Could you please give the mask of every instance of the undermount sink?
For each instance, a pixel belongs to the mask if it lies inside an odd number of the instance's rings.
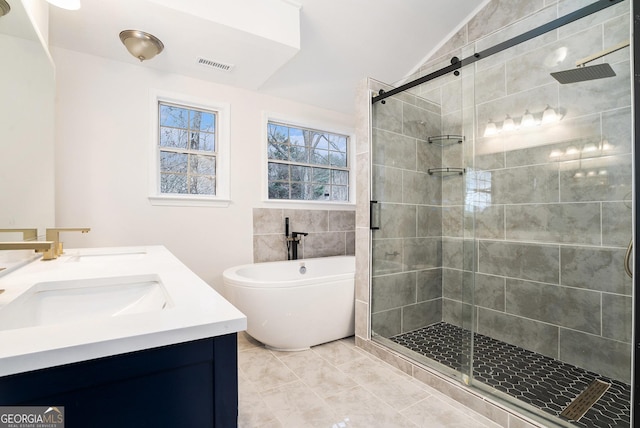
[[[77,254],[70,257],[69,262],[106,262],[129,261],[143,259],[146,255],[146,251],[132,251],[130,252],[98,253],[89,253]]]
[[[48,325],[92,319],[113,317],[122,315],[162,310],[172,305],[170,299],[159,277],[153,275],[138,275],[44,282],[36,283],[21,295],[0,309],[0,330],[8,330],[28,327]]]
[[[13,251],[0,251],[0,277],[16,270],[41,257],[41,256],[33,251],[25,250],[17,250]]]

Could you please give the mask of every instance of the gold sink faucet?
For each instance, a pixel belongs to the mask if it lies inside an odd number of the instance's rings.
[[[41,252],[45,253],[53,249],[53,241],[37,241],[37,228],[10,228],[8,229],[0,229],[0,233],[22,233],[23,237],[23,241],[0,242],[0,250],[34,250],[37,252]],[[0,270],[5,270],[3,266]]]
[[[11,228],[9,229],[0,229],[0,233],[22,233],[23,235],[23,241],[33,241],[37,240],[37,228]]]
[[[43,256],[43,260],[49,260],[52,258],[48,255],[54,250],[54,241],[16,241],[14,242],[0,242],[0,250],[33,250],[44,253]]]
[[[53,241],[54,244],[52,249],[46,252],[43,258],[45,260],[54,259],[63,254],[63,244],[60,240],[59,236],[60,232],[75,232],[88,233],[90,230],[90,228],[46,228],[46,241]]]

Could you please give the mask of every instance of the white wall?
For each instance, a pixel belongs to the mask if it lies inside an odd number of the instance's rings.
[[[222,271],[227,267],[252,262],[252,208],[267,205],[262,201],[261,185],[263,130],[263,111],[307,119],[313,123],[329,123],[341,128],[352,129],[354,118],[350,116],[241,89],[211,83],[173,74],[161,73],[139,65],[117,62],[72,51],[54,48],[52,52],[56,65],[57,92],[56,113],[56,215],[58,227],[92,227],[91,233],[84,235],[69,233],[62,235],[66,247],[141,245],[163,244],[198,275],[218,290],[222,290]],[[175,207],[153,206],[148,201],[148,159],[150,147],[150,91],[155,89],[198,98],[229,103],[231,108],[231,205],[227,207]]]
[[[2,200],[0,207],[0,228],[38,228],[43,235],[45,227],[49,227],[54,222],[54,147],[53,136],[54,70],[40,42],[0,34],[0,51],[6,59],[0,67],[0,136],[0,193]],[[2,240],[18,240],[23,237],[3,235]]]

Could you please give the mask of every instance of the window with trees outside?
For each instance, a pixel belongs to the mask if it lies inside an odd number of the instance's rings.
[[[218,112],[195,108],[159,101],[158,106],[158,139],[160,175],[159,185],[161,194],[216,195],[216,180],[218,149],[217,133],[218,123]]]
[[[270,121],[267,125],[268,189],[268,199],[276,200],[340,201],[349,202],[349,163],[348,154],[349,136]]]

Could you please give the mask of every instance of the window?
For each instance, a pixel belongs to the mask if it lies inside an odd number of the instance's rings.
[[[154,162],[151,197],[152,203],[162,205],[215,205],[221,201],[228,202],[228,106],[223,104],[213,104],[200,102],[179,97],[154,94],[153,99],[155,123],[154,142]]]
[[[349,202],[349,136],[270,121],[267,125],[268,191],[269,200],[293,200]]]
[[[217,116],[215,112],[189,108],[182,106],[159,102],[159,145],[160,167],[160,194],[181,194],[216,195],[216,120]]]

